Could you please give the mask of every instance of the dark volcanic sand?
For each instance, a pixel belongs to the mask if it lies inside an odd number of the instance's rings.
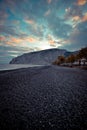
[[[0,72],[0,130],[87,130],[87,71],[82,70],[80,69],[72,68],[68,68],[53,66],[47,66],[45,67],[38,67],[23,69],[4,71]]]

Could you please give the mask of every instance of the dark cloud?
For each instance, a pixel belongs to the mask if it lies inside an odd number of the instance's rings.
[[[8,13],[2,10],[0,10],[0,20],[4,20],[8,17]]]
[[[74,6],[66,8],[66,12],[65,17],[66,21],[68,18],[71,18],[75,16],[83,17],[81,16],[83,16],[82,11],[80,7],[74,5]]]
[[[6,21],[8,17],[8,13],[2,10],[0,10],[0,25],[3,25]]]
[[[7,25],[9,26],[5,25],[0,25],[0,33],[5,35],[8,36],[14,36],[18,37],[23,38],[26,36],[28,36],[28,34],[21,32],[20,33],[18,32],[19,30],[13,26]]]
[[[21,47],[17,48],[19,47],[9,46],[5,46],[1,45],[0,48],[0,63],[10,63],[8,62],[12,60],[11,59],[15,57],[24,53],[34,51],[34,47],[33,49],[31,48]]]
[[[31,33],[31,35],[34,35],[36,37],[43,38],[44,36],[44,32],[45,30],[44,25],[40,25],[37,23],[31,25],[27,25],[27,31],[28,29]]]
[[[54,36],[62,38],[66,38],[65,39],[69,37],[68,33],[69,34],[72,30],[72,27],[71,26],[67,24],[61,23],[60,25],[56,24],[55,27],[52,28],[52,29]]]
[[[80,31],[77,29],[73,30],[73,31],[70,36],[68,40],[68,42],[63,45],[63,48],[65,48],[69,50],[78,50],[83,47],[86,47],[87,45],[87,28],[83,29],[85,30],[80,30]],[[67,45],[67,43],[68,43],[68,44]]]
[[[11,27],[13,26],[0,25],[0,33],[8,35],[17,35],[15,28]]]
[[[60,18],[56,17],[50,18],[52,17],[48,18],[48,25],[50,29],[50,30],[53,34],[55,37],[66,38],[68,38],[68,32],[69,34],[72,30],[72,26],[69,25],[64,23],[64,20]]]
[[[87,46],[87,28],[85,28],[85,29],[81,31],[77,30],[78,31],[73,32],[73,34],[71,34],[70,41],[71,39],[72,43],[77,43],[75,44],[76,46],[81,45],[79,46],[83,45],[81,46]]]
[[[87,20],[86,22],[82,22],[77,25],[77,27],[79,31],[83,31],[87,29]]]

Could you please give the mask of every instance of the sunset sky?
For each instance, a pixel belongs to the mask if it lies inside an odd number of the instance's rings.
[[[22,54],[28,52],[35,51],[52,48],[63,48],[68,50],[69,51],[77,50],[83,47],[87,47],[87,0],[0,0],[0,63],[7,63],[14,57]]]

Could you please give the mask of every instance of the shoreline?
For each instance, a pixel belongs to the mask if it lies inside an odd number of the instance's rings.
[[[25,64],[0,64],[0,71],[9,70],[14,70],[24,68],[34,67],[45,66],[43,65],[37,65]]]

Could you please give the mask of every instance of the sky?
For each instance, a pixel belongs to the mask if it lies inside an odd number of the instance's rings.
[[[9,63],[9,62],[12,58],[27,52],[37,51],[47,49],[53,48],[66,49],[69,51],[79,50],[79,49],[87,46],[87,0],[0,0],[0,63]]]

